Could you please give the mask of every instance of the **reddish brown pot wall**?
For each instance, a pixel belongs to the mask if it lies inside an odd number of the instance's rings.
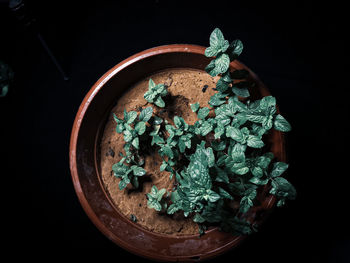
[[[70,143],[70,166],[73,183],[80,202],[89,217],[101,232],[118,245],[135,254],[155,260],[164,261],[196,261],[211,258],[224,252],[238,245],[246,237],[242,236],[235,236],[212,229],[199,239],[198,235],[178,237],[157,234],[146,230],[137,225],[119,213],[111,203],[103,187],[99,171],[98,160],[99,141],[106,119],[112,108],[116,103],[121,94],[133,84],[157,71],[169,68],[186,68],[204,69],[210,60],[204,56],[204,47],[192,45],[168,45],[149,49],[132,56],[118,64],[101,77],[90,90],[80,106],[73,125]],[[271,145],[271,150],[280,161],[286,161],[283,137],[281,133],[274,130],[269,138]],[[275,199],[271,196],[265,195],[262,204],[253,211],[262,213],[262,220],[275,204]],[[256,97],[271,95],[254,73],[250,71],[257,84],[256,91]],[[234,61],[230,67],[239,69],[246,68],[242,63]]]

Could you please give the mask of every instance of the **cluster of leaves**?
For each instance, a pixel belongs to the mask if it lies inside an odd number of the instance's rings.
[[[283,116],[277,113],[275,97],[267,96],[255,101],[249,101],[250,91],[255,85],[248,80],[249,72],[245,70],[230,71],[229,64],[242,53],[243,45],[239,39],[229,44],[219,29],[215,29],[210,36],[210,45],[204,53],[209,57],[215,56],[205,70],[212,76],[221,76],[216,85],[217,92],[208,100],[209,107],[200,107],[199,103],[192,104],[190,109],[197,114],[198,120],[192,125],[187,124],[181,116],[175,116],[171,122],[154,115],[152,107],[142,109],[137,120],[137,112],[124,112],[124,120],[115,117],[118,133],[123,133],[125,142],[125,153],[120,161],[113,166],[114,174],[121,179],[119,188],[123,189],[129,183],[138,188],[138,177],[145,175],[146,171],[142,168],[144,160],[140,155],[139,143],[143,136],[148,136],[149,146],[156,147],[163,161],[159,170],[170,172],[170,180],[174,177],[175,185],[171,192],[153,186],[147,197],[149,207],[167,214],[182,213],[186,217],[190,217],[201,226],[201,232],[207,224],[218,224],[223,230],[238,234],[248,234],[256,230],[256,226],[250,223],[246,215],[256,203],[259,190],[262,186],[268,185],[270,193],[278,198],[277,206],[283,206],[287,200],[296,198],[296,190],[282,175],[288,168],[287,163],[274,161],[274,154],[265,150],[264,136],[273,128],[286,133],[291,130],[291,126]],[[165,107],[162,97],[167,95],[166,85],[160,84],[156,85],[150,78],[149,87],[143,98],[158,107]],[[233,206],[234,201],[239,205]]]

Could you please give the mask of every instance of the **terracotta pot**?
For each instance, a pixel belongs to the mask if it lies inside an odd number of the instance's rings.
[[[70,168],[75,190],[84,209],[89,217],[101,232],[118,245],[132,253],[154,260],[165,261],[195,261],[212,258],[225,252],[235,247],[247,237],[243,236],[236,236],[213,229],[209,230],[200,238],[196,235],[176,237],[167,235],[156,234],[145,229],[134,223],[116,210],[105,191],[100,176],[99,159],[99,142],[108,115],[122,93],[133,84],[157,71],[169,68],[191,68],[203,70],[210,60],[204,56],[204,47],[192,45],[167,45],[146,50],[128,58],[115,66],[102,76],[90,90],[80,106],[74,122],[70,143]],[[260,206],[255,208],[252,212],[256,222],[261,223],[275,203],[275,198],[263,190]],[[271,150],[280,161],[285,161],[285,153],[283,135],[274,130],[269,138],[271,145]],[[236,61],[232,63],[230,67],[240,69],[244,68],[250,71],[252,77],[257,83],[255,92],[257,97],[271,95],[254,73],[241,63]]]

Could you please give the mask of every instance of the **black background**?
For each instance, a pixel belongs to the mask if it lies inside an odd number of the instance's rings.
[[[221,28],[227,40],[241,39],[245,45],[240,60],[256,72],[277,99],[281,112],[292,123],[293,131],[286,136],[290,167],[287,178],[297,187],[298,200],[289,202],[285,208],[276,210],[260,230],[239,247],[220,257],[215,261],[250,262],[256,261],[279,262],[350,262],[350,237],[348,224],[349,192],[347,185],[349,174],[347,142],[349,138],[347,126],[349,107],[347,100],[347,58],[345,54],[346,8],[335,1],[322,5],[310,2],[281,1],[274,3],[243,1],[135,1],[27,1],[27,6],[37,21],[38,29],[70,78],[65,82],[33,33],[16,20],[2,0],[0,4],[0,59],[11,65],[15,73],[15,80],[6,98],[0,98],[1,130],[1,146],[2,210],[4,230],[10,230],[5,244],[18,248],[23,256],[44,257],[46,252],[52,252],[51,257],[97,255],[103,260],[109,257],[119,260],[126,255],[128,260],[147,261],[125,251],[115,245],[99,232],[88,218],[80,205],[71,182],[68,153],[70,133],[75,115],[86,93],[102,74],[127,57],[145,49],[164,44],[185,43],[208,46],[210,32],[216,27]]]

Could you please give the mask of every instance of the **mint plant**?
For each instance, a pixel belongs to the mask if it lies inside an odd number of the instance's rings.
[[[153,185],[150,193],[146,194],[148,207],[157,211],[169,214],[180,213],[198,223],[200,234],[203,234],[208,225],[218,225],[222,230],[237,234],[249,234],[256,231],[256,225],[250,222],[247,215],[251,209],[258,202],[257,197],[260,190],[267,185],[270,194],[276,196],[278,207],[283,206],[287,200],[296,198],[296,189],[282,176],[288,167],[287,163],[276,161],[273,153],[266,150],[265,139],[271,128],[285,133],[291,130],[291,125],[276,109],[276,99],[270,95],[254,101],[250,100],[250,93],[256,84],[249,80],[249,72],[243,69],[231,71],[229,65],[242,53],[243,45],[241,40],[227,41],[217,27],[210,35],[210,45],[205,51],[206,57],[214,57],[205,69],[212,76],[220,76],[216,86],[217,92],[208,100],[208,107],[200,107],[198,102],[189,106],[199,119],[191,126],[180,116],[174,116],[173,120],[164,119],[158,116],[151,106],[143,109],[139,113],[135,111],[124,112],[124,119],[119,119],[114,115],[117,124],[116,131],[123,134],[125,143],[124,148],[125,154],[121,153],[121,160],[112,167],[115,176],[120,178],[119,189],[124,189],[129,183],[135,188],[139,187],[138,178],[148,173],[144,169],[144,155],[146,151],[142,151],[140,144],[155,148],[162,159],[159,170],[169,172],[169,180],[174,180],[174,186],[170,193]],[[156,84],[150,78],[148,90],[144,95],[146,101],[156,107],[162,108],[166,106],[162,97],[169,95],[165,84]]]

